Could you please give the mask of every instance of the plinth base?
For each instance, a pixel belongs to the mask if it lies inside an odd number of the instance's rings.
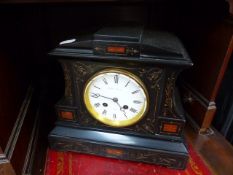
[[[49,135],[50,148],[62,151],[71,151],[96,155],[107,157],[115,158],[124,160],[128,160],[147,163],[156,164],[176,169],[185,169],[188,159],[188,152],[186,147],[183,142],[160,140],[148,137],[149,138],[130,135],[125,135],[117,133],[105,132],[88,129],[64,127],[65,126],[56,126]]]

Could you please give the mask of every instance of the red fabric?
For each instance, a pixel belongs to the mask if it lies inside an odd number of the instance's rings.
[[[65,152],[59,152],[49,149],[47,153],[47,158],[44,175],[211,175],[209,170],[194,150],[190,147],[189,151],[190,157],[188,165],[185,170],[174,170],[159,166],[155,165],[126,161],[96,156],[84,154],[74,153],[69,152],[63,153]]]

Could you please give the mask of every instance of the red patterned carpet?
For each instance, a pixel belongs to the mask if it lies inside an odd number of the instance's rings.
[[[66,152],[68,153],[59,152],[52,150],[48,150],[45,171],[44,175],[211,175],[211,174],[207,167],[194,150],[190,147],[189,151],[190,153],[190,157],[188,165],[186,170],[174,170],[159,166],[147,164],[119,160],[83,154]]]

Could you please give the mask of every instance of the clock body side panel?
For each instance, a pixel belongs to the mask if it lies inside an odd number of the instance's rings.
[[[177,87],[176,86],[176,81],[178,76],[182,69],[178,67],[167,67],[165,82],[163,96],[161,104],[161,111],[159,115],[158,123],[157,128],[158,126],[158,133],[163,135],[178,136],[182,136],[183,134],[185,124],[186,120],[185,119],[185,115],[183,107],[181,103],[180,95]]]
[[[66,123],[66,125],[75,126],[89,127],[93,128],[102,129],[113,130],[117,132],[124,131],[137,134],[148,134],[152,136],[159,134],[166,135],[166,133],[161,133],[161,125],[169,119],[171,118],[162,115],[162,111],[164,110],[164,98],[167,96],[163,93],[169,93],[165,91],[167,86],[170,84],[166,80],[168,75],[170,75],[172,71],[168,70],[168,68],[159,65],[154,66],[137,64],[133,64],[129,62],[121,63],[108,63],[88,61],[80,61],[73,59],[68,60],[60,59],[59,61],[63,66],[64,74],[69,74],[64,76],[66,84],[64,98],[56,105],[58,113],[58,116],[61,116],[59,111],[71,111],[73,114],[73,120],[68,120],[60,117],[60,125],[64,120]],[[142,80],[146,87],[149,94],[149,109],[146,116],[140,121],[134,125],[122,128],[113,128],[103,124],[99,122],[92,117],[87,110],[83,101],[83,95],[84,87],[88,79],[96,73],[109,68],[115,68],[128,71],[134,74]],[[172,77],[172,83],[170,83],[171,88],[173,89],[175,85],[176,76]],[[173,91],[168,94],[173,100]],[[175,121],[184,119],[179,119],[179,115],[177,118],[174,118]],[[175,134],[175,136],[181,136],[180,132],[179,134]],[[172,74],[177,75],[177,72]],[[69,71],[66,69],[69,68]]]

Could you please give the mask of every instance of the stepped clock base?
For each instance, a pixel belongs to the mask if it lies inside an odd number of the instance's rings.
[[[72,151],[82,153],[92,154],[107,157],[115,158],[125,160],[135,161],[147,163],[156,164],[176,169],[185,169],[188,159],[188,152],[186,147],[184,143],[180,142],[174,142],[163,140],[154,139],[150,137],[142,137],[130,135],[126,135],[115,133],[98,131],[90,129],[74,128],[67,127],[61,126],[56,126],[49,135],[50,148],[62,151]]]

